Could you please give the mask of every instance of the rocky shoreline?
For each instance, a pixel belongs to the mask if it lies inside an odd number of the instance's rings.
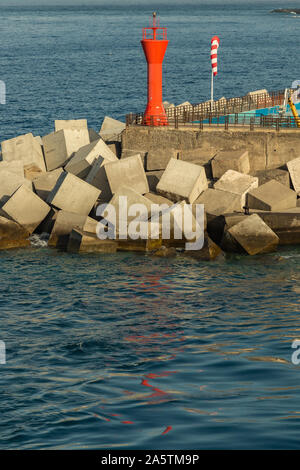
[[[55,131],[44,137],[35,137],[31,133],[1,142],[0,181],[0,250],[30,246],[30,239],[37,234],[48,241],[48,246],[74,253],[114,253],[118,251],[136,251],[161,256],[174,256],[178,251],[199,260],[211,260],[227,252],[235,252],[252,255],[275,251],[279,245],[300,244],[300,156],[295,155],[284,165],[257,171],[251,171],[249,152],[241,140],[241,149],[218,150],[198,148],[174,150],[165,145],[158,151],[154,151],[149,147],[146,154],[134,148],[125,148],[127,130],[122,122],[106,117],[99,132],[88,128],[86,120],[55,121]],[[108,228],[112,223],[104,213],[97,213],[99,205],[109,203],[119,215],[121,209],[120,202],[123,196],[132,204],[139,204],[145,208],[140,221],[149,230],[153,229],[151,216],[153,205],[160,206],[157,216],[159,230],[157,236],[142,239],[122,238],[120,234],[121,217],[116,224],[116,239],[100,239],[97,232],[99,221]],[[202,225],[204,232],[204,245],[202,249],[187,249],[187,243],[195,241],[191,236],[187,237],[181,213],[189,206],[191,213],[190,226],[194,229],[198,221],[196,207],[204,204],[205,215]],[[150,130],[142,127],[136,130],[136,137],[133,147],[139,147],[143,135],[149,135]],[[166,237],[162,229],[163,214],[168,214],[171,225],[171,235]],[[300,134],[296,129],[293,134],[296,147],[300,144]],[[129,208],[126,214],[126,228],[132,219]],[[180,239],[174,235],[179,226],[183,235]]]

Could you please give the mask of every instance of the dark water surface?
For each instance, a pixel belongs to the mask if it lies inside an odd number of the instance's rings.
[[[300,431],[300,366],[291,364],[292,341],[300,336],[300,248],[288,248],[276,254],[252,257],[231,257],[211,263],[197,262],[180,256],[172,259],[155,259],[149,256],[122,254],[102,256],[75,256],[59,253],[54,250],[33,249],[0,253],[0,337],[7,345],[7,365],[0,365],[0,447],[9,449],[70,448],[196,449],[201,448],[298,448]],[[1,140],[31,130],[40,135],[52,131],[54,118],[86,118],[98,130],[105,113],[118,118],[130,111],[144,110],[146,71],[139,39],[154,6],[127,6],[120,7],[42,8],[0,8],[0,77],[7,85],[7,104],[0,107]],[[219,70],[216,86],[217,97],[243,94],[257,88],[281,89],[299,77],[299,56],[291,54],[293,40],[299,36],[300,19],[286,15],[269,15],[268,10],[281,4],[258,2],[252,8],[247,4],[199,6],[160,6],[161,21],[168,27],[170,43],[165,62],[165,99],[179,103],[185,100],[196,102],[209,97],[209,46],[211,35],[218,33],[221,39]]]

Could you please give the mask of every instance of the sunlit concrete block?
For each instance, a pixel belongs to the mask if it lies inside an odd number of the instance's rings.
[[[232,150],[230,151],[222,151],[218,152],[211,162],[213,178],[215,179],[219,178],[228,170],[235,170],[241,173],[248,174],[250,170],[250,166],[248,152],[247,150]]]
[[[242,221],[230,228],[228,232],[249,255],[255,255],[255,254],[268,252],[276,250],[279,240],[279,238],[257,214],[252,215],[247,217]]]
[[[204,168],[202,166],[179,160],[171,159],[157,186],[156,192],[174,201],[186,200],[190,203],[192,203],[198,198],[200,194],[208,188],[208,184]]]
[[[90,213],[99,196],[101,191],[72,174],[64,172],[59,177],[55,186],[47,198],[48,203],[57,208],[70,212],[86,215]]]
[[[50,207],[45,202],[29,189],[26,185],[22,185],[10,198],[2,207],[2,211],[13,220],[24,227],[30,234],[34,231],[46,217],[50,210]]]
[[[62,210],[57,213],[55,220],[48,243],[49,246],[54,247],[58,247],[62,248],[66,247],[68,242],[69,236],[73,229],[85,230],[85,231],[96,234],[97,221],[85,215],[72,213]]]
[[[15,160],[11,161],[0,161],[0,175],[3,170],[13,173],[24,179],[24,165],[22,161],[20,160]]]
[[[8,249],[26,247],[30,246],[29,236],[29,232],[23,227],[17,223],[11,220],[6,218],[7,217],[0,216],[0,250],[4,250]]]
[[[115,154],[114,154],[99,136],[99,139],[79,149],[70,160],[65,167],[66,171],[75,175],[83,179],[87,177],[95,160],[99,158],[108,162],[110,161],[112,162],[119,161]]]
[[[55,132],[56,132],[63,129],[88,129],[87,119],[78,119],[76,120],[55,120]]]
[[[34,137],[32,133],[28,133],[9,140],[3,141],[1,144],[2,155],[3,161],[8,162],[16,160],[22,161],[24,165],[35,165],[41,169],[42,171],[46,171],[45,163],[41,145],[39,143]]]
[[[246,203],[246,196],[248,192],[258,187],[258,178],[254,177],[238,172],[234,170],[228,170],[214,185],[214,189],[229,192],[240,196],[241,207],[244,207]]]
[[[294,189],[299,196],[300,194],[300,157],[287,162],[287,166],[290,176]]]
[[[100,240],[95,233],[92,233],[85,231],[77,229],[73,229],[70,235],[67,247],[67,251],[71,253],[115,253],[118,247],[118,243],[113,240]]]
[[[257,209],[269,211],[278,211],[291,208],[295,208],[297,199],[297,193],[286,186],[274,180],[272,180],[257,188],[250,191],[247,196],[247,204],[249,208],[253,209]]]
[[[58,169],[52,171],[44,174],[34,179],[33,183],[35,191],[39,197],[45,201],[46,201],[51,191],[52,191],[56,184],[58,179],[61,175],[63,173],[63,169],[62,168],[58,168]]]
[[[42,138],[47,171],[50,171],[65,165],[70,157],[80,148],[90,143],[90,141],[88,129],[82,128],[66,128],[47,135]]]
[[[116,193],[121,186],[127,186],[131,188],[135,191],[141,194],[149,193],[149,187],[148,183],[140,155],[136,155],[134,156],[119,160],[115,162],[105,165],[105,169],[107,177],[112,193]]]

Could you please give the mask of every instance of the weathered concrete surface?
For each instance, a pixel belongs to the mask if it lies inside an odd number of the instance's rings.
[[[63,169],[62,168],[58,168],[58,169],[52,171],[44,174],[34,180],[33,183],[35,191],[39,197],[45,201],[46,201],[51,191],[52,191],[56,184],[58,179],[61,175],[63,173]]]
[[[185,255],[189,257],[196,259],[194,260],[210,261],[214,260],[220,256],[221,254],[222,256],[222,251],[220,247],[215,243],[213,241],[207,234],[205,234],[204,243],[204,247],[200,250],[190,250],[185,252]]]
[[[45,174],[47,173],[43,171],[40,168],[35,165],[27,165],[25,166],[24,167],[24,175],[27,180],[32,181],[38,177]]]
[[[68,242],[69,236],[73,229],[77,229],[87,231],[87,232],[96,234],[97,221],[85,215],[73,213],[66,211],[62,210],[57,213],[55,221],[48,243],[48,245],[52,247],[65,248]]]
[[[178,154],[178,158],[181,160],[200,165],[204,167],[205,169],[206,174],[207,178],[212,179],[213,177],[212,170],[211,161],[214,156],[214,152],[211,150],[202,150],[198,148],[195,149],[181,150],[180,150]]]
[[[89,131],[89,135],[90,141],[91,143],[95,141],[100,139],[100,136],[94,129],[90,128],[87,130]]]
[[[260,253],[264,253],[276,250],[279,240],[278,236],[269,228],[257,214],[254,214],[249,216],[242,221],[230,228],[228,232],[249,255],[254,255]]]
[[[146,163],[146,170],[148,171],[159,170],[165,170],[171,158],[176,159],[178,158],[178,153],[176,150],[170,149],[163,149],[159,151],[149,151],[147,154],[145,159]]]
[[[128,236],[127,240],[118,239],[118,251],[130,251],[147,252],[156,251],[161,248],[162,244],[161,231],[159,224],[154,223],[146,221],[141,221],[138,227],[138,231],[141,233],[148,234],[148,237],[143,239],[139,238],[135,240],[129,237]]]
[[[116,233],[119,233],[120,229],[119,223],[121,223],[126,220],[129,224],[130,222],[138,217],[140,220],[147,221],[151,215],[151,211],[152,201],[131,188],[132,187],[122,186],[118,190],[114,195],[110,202],[110,206],[115,208],[116,220],[115,220],[113,215],[108,214],[104,211],[100,215],[112,224],[116,229]],[[130,207],[135,204],[142,204],[141,212],[133,215],[130,211]],[[123,199],[125,196],[126,200]]]
[[[55,132],[56,132],[63,129],[88,129],[87,120],[85,119],[80,119],[76,120],[55,120]]]
[[[80,178],[85,179],[88,175],[95,160],[101,158],[111,162],[118,161],[116,156],[109,148],[101,138],[98,140],[93,142],[80,148],[69,161],[65,167],[66,171],[75,175]]]
[[[105,116],[99,133],[101,137],[105,140],[115,140],[115,137],[119,135],[123,132],[126,127],[125,123],[122,122],[118,120],[116,120],[107,116]]]
[[[235,194],[227,191],[222,191],[215,189],[208,188],[196,199],[195,204],[204,204],[204,208],[205,212],[212,215],[217,216],[230,212],[237,210],[241,210],[241,199],[239,194]]]
[[[63,166],[66,162],[69,156],[67,150],[65,135],[64,130],[60,130],[58,131],[47,135],[42,138],[47,171],[51,171],[58,168]]]
[[[208,184],[204,168],[200,166],[179,160],[171,159],[168,164],[168,165],[159,182],[156,189],[158,193],[176,202],[185,199],[190,203],[192,203],[198,198],[200,194],[208,188]]]
[[[13,161],[6,162],[8,161],[0,161],[0,173],[5,170],[6,171],[13,173],[24,179],[24,165],[22,161],[20,160],[13,160]]]
[[[49,206],[25,185],[22,185],[10,198],[2,207],[2,211],[13,220],[25,228],[30,234],[34,231],[46,217],[50,210]]]
[[[91,185],[72,174],[63,172],[59,177],[55,186],[47,198],[48,203],[55,207],[69,212],[73,212],[79,214],[88,215],[96,202],[100,194],[100,190]]]
[[[107,145],[108,147],[113,153],[117,158],[121,158],[122,152],[122,150],[121,143],[116,141],[111,141],[113,142],[107,142]],[[135,152],[133,155],[139,153],[140,152]],[[128,155],[128,156],[132,156],[132,155]]]
[[[85,181],[95,187],[101,190],[99,200],[103,202],[108,202],[112,199],[112,194],[107,177],[105,169],[105,165],[111,163],[106,160],[101,159],[103,158],[97,158],[94,162],[87,177],[86,177]]]
[[[244,149],[245,150],[226,151],[222,151],[218,152],[211,162],[213,178],[217,179],[222,177],[227,170],[235,170],[241,173],[249,174],[250,168],[248,151]]]
[[[278,211],[291,208],[296,207],[297,193],[284,185],[274,180],[272,180],[257,188],[250,191],[247,196],[247,204],[249,208],[253,209],[257,209],[271,211]]]
[[[297,210],[290,210],[283,212],[259,212],[259,215],[264,222],[274,231],[279,238],[279,245],[293,245],[300,244],[300,213],[299,209]]]
[[[145,194],[144,196],[148,199],[154,204],[167,204],[168,206],[172,206],[174,203],[170,200],[162,196],[148,192],[150,193]]]
[[[89,133],[87,128],[68,128],[66,129],[62,129],[56,132],[47,135],[42,138],[47,171],[50,171],[65,165],[66,161],[80,148],[90,143]]]
[[[131,188],[140,194],[144,194],[149,192],[149,187],[148,183],[140,155],[135,155],[126,159],[122,159],[112,163],[105,165],[105,169],[107,177],[112,193],[116,193],[121,186],[127,186]]]
[[[297,158],[292,160],[287,163],[287,167],[289,172],[293,187],[297,194],[300,195],[300,157]]]
[[[24,165],[35,165],[39,167],[42,171],[46,171],[45,163],[43,155],[42,148],[38,142],[34,137],[32,133],[28,133],[9,140],[7,140],[1,143],[2,157],[4,162],[10,162],[16,160],[22,161]]]
[[[30,246],[29,236],[29,232],[23,227],[17,223],[4,217],[0,216],[0,250],[4,250],[8,249],[25,247]]]
[[[279,169],[268,169],[266,170],[261,170],[254,173],[253,176],[259,177],[258,178],[258,182],[259,186],[260,186],[266,183],[271,180],[275,180],[284,185],[288,187],[290,187],[290,179],[289,172],[285,170]]]
[[[9,171],[4,170],[0,171],[0,200],[4,197],[10,197],[18,188],[24,184],[25,184],[25,181],[24,176],[22,177],[15,173],[11,173],[10,171]]]
[[[254,177],[238,172],[234,170],[227,170],[227,172],[214,184],[214,188],[225,192],[229,192],[240,196],[240,200],[241,208],[245,206],[246,200],[246,196],[248,192],[258,187],[258,178]]]
[[[70,235],[67,247],[67,251],[71,253],[115,253],[118,247],[118,243],[113,240],[100,240],[95,233],[92,233],[77,229],[73,229]]]
[[[300,130],[280,130],[280,132],[270,129],[250,131],[243,128],[225,131],[224,129],[206,128],[202,131],[195,129],[151,128],[128,127],[122,134],[122,147],[125,149],[138,149],[142,152],[156,151],[160,151],[164,149],[173,149],[178,151],[185,150],[199,149],[201,151],[211,151],[216,153],[221,150],[236,150],[247,149],[249,154],[250,170],[251,173],[260,170],[277,168],[295,158],[299,157],[300,145]]]
[[[146,172],[146,175],[150,191],[156,191],[157,184],[158,184],[164,171],[165,170],[157,170],[159,171],[154,171]]]
[[[163,245],[161,247],[151,254],[154,255],[152,256],[164,258],[167,257],[175,257],[177,254],[176,248],[174,247],[167,247]]]

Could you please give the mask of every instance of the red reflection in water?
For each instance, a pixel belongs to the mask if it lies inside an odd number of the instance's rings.
[[[162,434],[162,435],[166,434],[172,430],[172,426],[167,426],[167,427],[163,433]]]
[[[178,372],[176,371],[167,371],[165,372],[160,374],[150,373],[144,376],[149,379],[153,379],[162,377],[166,377],[172,374],[174,374]]]
[[[120,423],[125,424],[135,424],[131,421],[123,421]]]

